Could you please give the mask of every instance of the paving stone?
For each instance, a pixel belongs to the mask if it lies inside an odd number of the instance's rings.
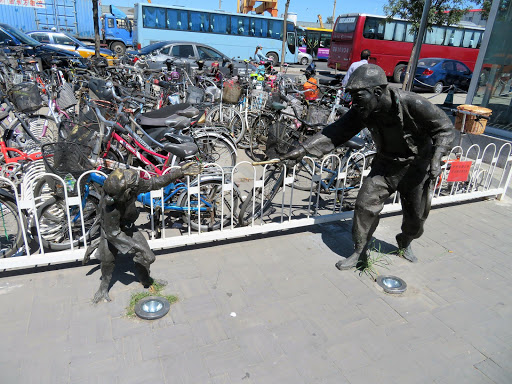
[[[210,383],[210,376],[203,360],[201,353],[197,349],[193,349],[186,352],[176,354],[172,356],[164,357],[160,359],[164,374],[166,383],[181,383],[185,384],[204,383]]]
[[[191,330],[195,337],[197,346],[201,346],[215,344],[224,340],[229,339],[225,331],[222,323],[216,318],[211,318],[192,322],[190,324]]]
[[[200,348],[200,351],[206,366],[211,376],[217,376],[226,373],[232,378],[235,377],[243,378],[248,370],[249,364],[242,351],[236,343],[232,340],[227,340],[214,345]]]
[[[182,353],[191,349],[196,348],[196,339],[189,324],[178,324],[173,326],[153,330],[154,338],[155,342],[158,347],[158,352],[160,357],[164,357]]]

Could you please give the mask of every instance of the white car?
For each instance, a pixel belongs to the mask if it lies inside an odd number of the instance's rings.
[[[311,62],[312,64],[313,59],[311,55],[307,53],[299,51],[298,56],[298,62],[302,65],[309,65]]]

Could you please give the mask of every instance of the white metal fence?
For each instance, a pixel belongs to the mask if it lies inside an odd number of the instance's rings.
[[[269,175],[274,166],[254,166],[248,162],[238,163],[232,170],[226,171],[214,166],[215,176],[210,168],[196,182],[188,180],[175,196],[182,194],[181,203],[185,208],[166,210],[156,221],[154,213],[166,203],[162,197],[171,195],[162,190],[151,192],[150,204],[141,211],[141,218],[150,217],[139,227],[148,233],[149,243],[153,249],[164,249],[191,244],[208,243],[220,240],[238,238],[242,240],[245,236],[307,226],[327,222],[350,219],[353,215],[352,206],[363,178],[368,174],[368,159],[356,152],[350,160],[357,159],[364,168],[361,179],[355,186],[351,178],[351,170],[344,165],[348,160],[331,154],[318,163],[309,158],[304,159],[314,171],[310,178],[310,188],[296,189],[301,169],[299,165],[265,182],[261,175]],[[69,197],[65,187],[61,213],[55,225],[60,225],[63,232],[74,233],[74,240],[80,238],[79,242],[70,241],[69,250],[53,251],[32,245],[42,243],[42,238],[38,208],[44,199],[50,197],[49,190],[43,198],[33,199],[32,189],[38,179],[28,178],[23,181],[21,193],[14,193],[16,187],[10,180],[0,177],[5,189],[10,189],[15,196],[19,215],[25,223],[22,227],[23,245],[15,256],[0,259],[0,270],[44,265],[82,260],[89,239],[83,235],[87,231],[84,215],[84,199],[79,189],[79,196]],[[475,144],[465,151],[460,147],[453,148],[440,179],[433,193],[432,205],[461,202],[492,196],[502,199],[510,183],[512,175],[512,144],[506,143],[500,149],[494,144],[487,145],[483,150]],[[268,196],[273,181],[280,176],[279,190],[269,204],[265,198],[259,200],[255,199],[246,212],[249,217],[258,210],[265,213],[249,219],[247,226],[240,226],[238,215],[242,202],[254,195]],[[464,182],[447,182],[453,161],[472,161],[468,179]],[[383,213],[397,212],[401,210],[398,193],[385,205]],[[200,190],[202,199],[216,209],[196,210],[193,202]],[[199,222],[203,219],[207,225],[194,232],[186,216]],[[207,184],[217,192],[217,200],[210,200],[205,189]],[[36,177],[51,176],[64,185],[65,181],[58,177],[41,171]],[[81,176],[77,183],[87,180],[92,170]],[[207,228],[208,223],[216,221],[218,229]],[[208,183],[209,179],[218,181]]]

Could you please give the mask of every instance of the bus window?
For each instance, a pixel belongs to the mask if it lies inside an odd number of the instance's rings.
[[[416,39],[416,32],[415,34],[412,30],[413,26],[412,24],[407,24],[407,26],[405,36],[405,42],[414,42]]]
[[[445,37],[446,31],[446,27],[434,26],[433,25],[432,30],[428,30],[426,34],[425,41],[423,41],[427,44],[442,45],[443,42]]]
[[[405,40],[406,24],[405,22],[397,21],[394,23],[396,24],[394,32],[393,39],[395,41],[403,41]]]
[[[178,30],[184,31],[188,29],[188,12],[179,10],[171,9],[167,9],[167,25],[169,29]]]
[[[210,23],[209,20],[209,14],[200,12],[195,12],[191,11],[190,14],[189,29],[190,31],[199,32],[209,32]]]
[[[479,48],[481,38],[482,34],[482,31],[472,31],[466,30],[464,34],[463,40],[462,43],[462,47],[467,48]]]
[[[232,16],[231,19],[231,34],[237,35],[248,36],[249,36],[249,31],[250,27],[249,18],[247,17]]]
[[[229,28],[228,21],[228,16],[226,15],[211,14],[211,32],[216,33],[223,34],[227,34],[229,33],[228,26]]]
[[[456,47],[460,47],[463,33],[464,32],[460,29],[456,28],[452,28],[448,27],[447,31],[443,45],[453,46]]]
[[[282,40],[283,25],[283,21],[279,20],[269,20],[269,37],[270,37],[274,39]]]
[[[370,17],[367,17],[364,27],[363,33],[363,37],[370,39],[378,39],[382,40],[384,37],[384,20],[379,19]]]
[[[320,36],[320,47],[324,48],[328,48],[330,47],[331,39],[331,33],[321,33]]]
[[[150,7],[143,7],[143,26],[149,28],[153,28],[166,29],[166,10],[162,8]],[[111,18],[108,22],[110,23]]]
[[[347,17],[343,18],[339,18],[336,24],[334,32],[345,33],[354,32],[356,24],[356,18],[354,17]]]
[[[262,19],[256,18],[254,20],[255,37],[267,37],[268,35],[268,23],[266,19]]]

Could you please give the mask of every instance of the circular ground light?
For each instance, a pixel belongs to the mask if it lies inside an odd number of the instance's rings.
[[[137,316],[143,319],[149,320],[153,320],[158,319],[164,316],[168,313],[170,309],[170,305],[169,301],[162,297],[155,296],[151,296],[140,300],[136,304],[134,309]]]
[[[407,283],[400,278],[395,276],[386,275],[388,276],[378,276],[376,281],[379,286],[382,287],[385,292],[393,294],[399,294],[405,292],[407,288]]]

